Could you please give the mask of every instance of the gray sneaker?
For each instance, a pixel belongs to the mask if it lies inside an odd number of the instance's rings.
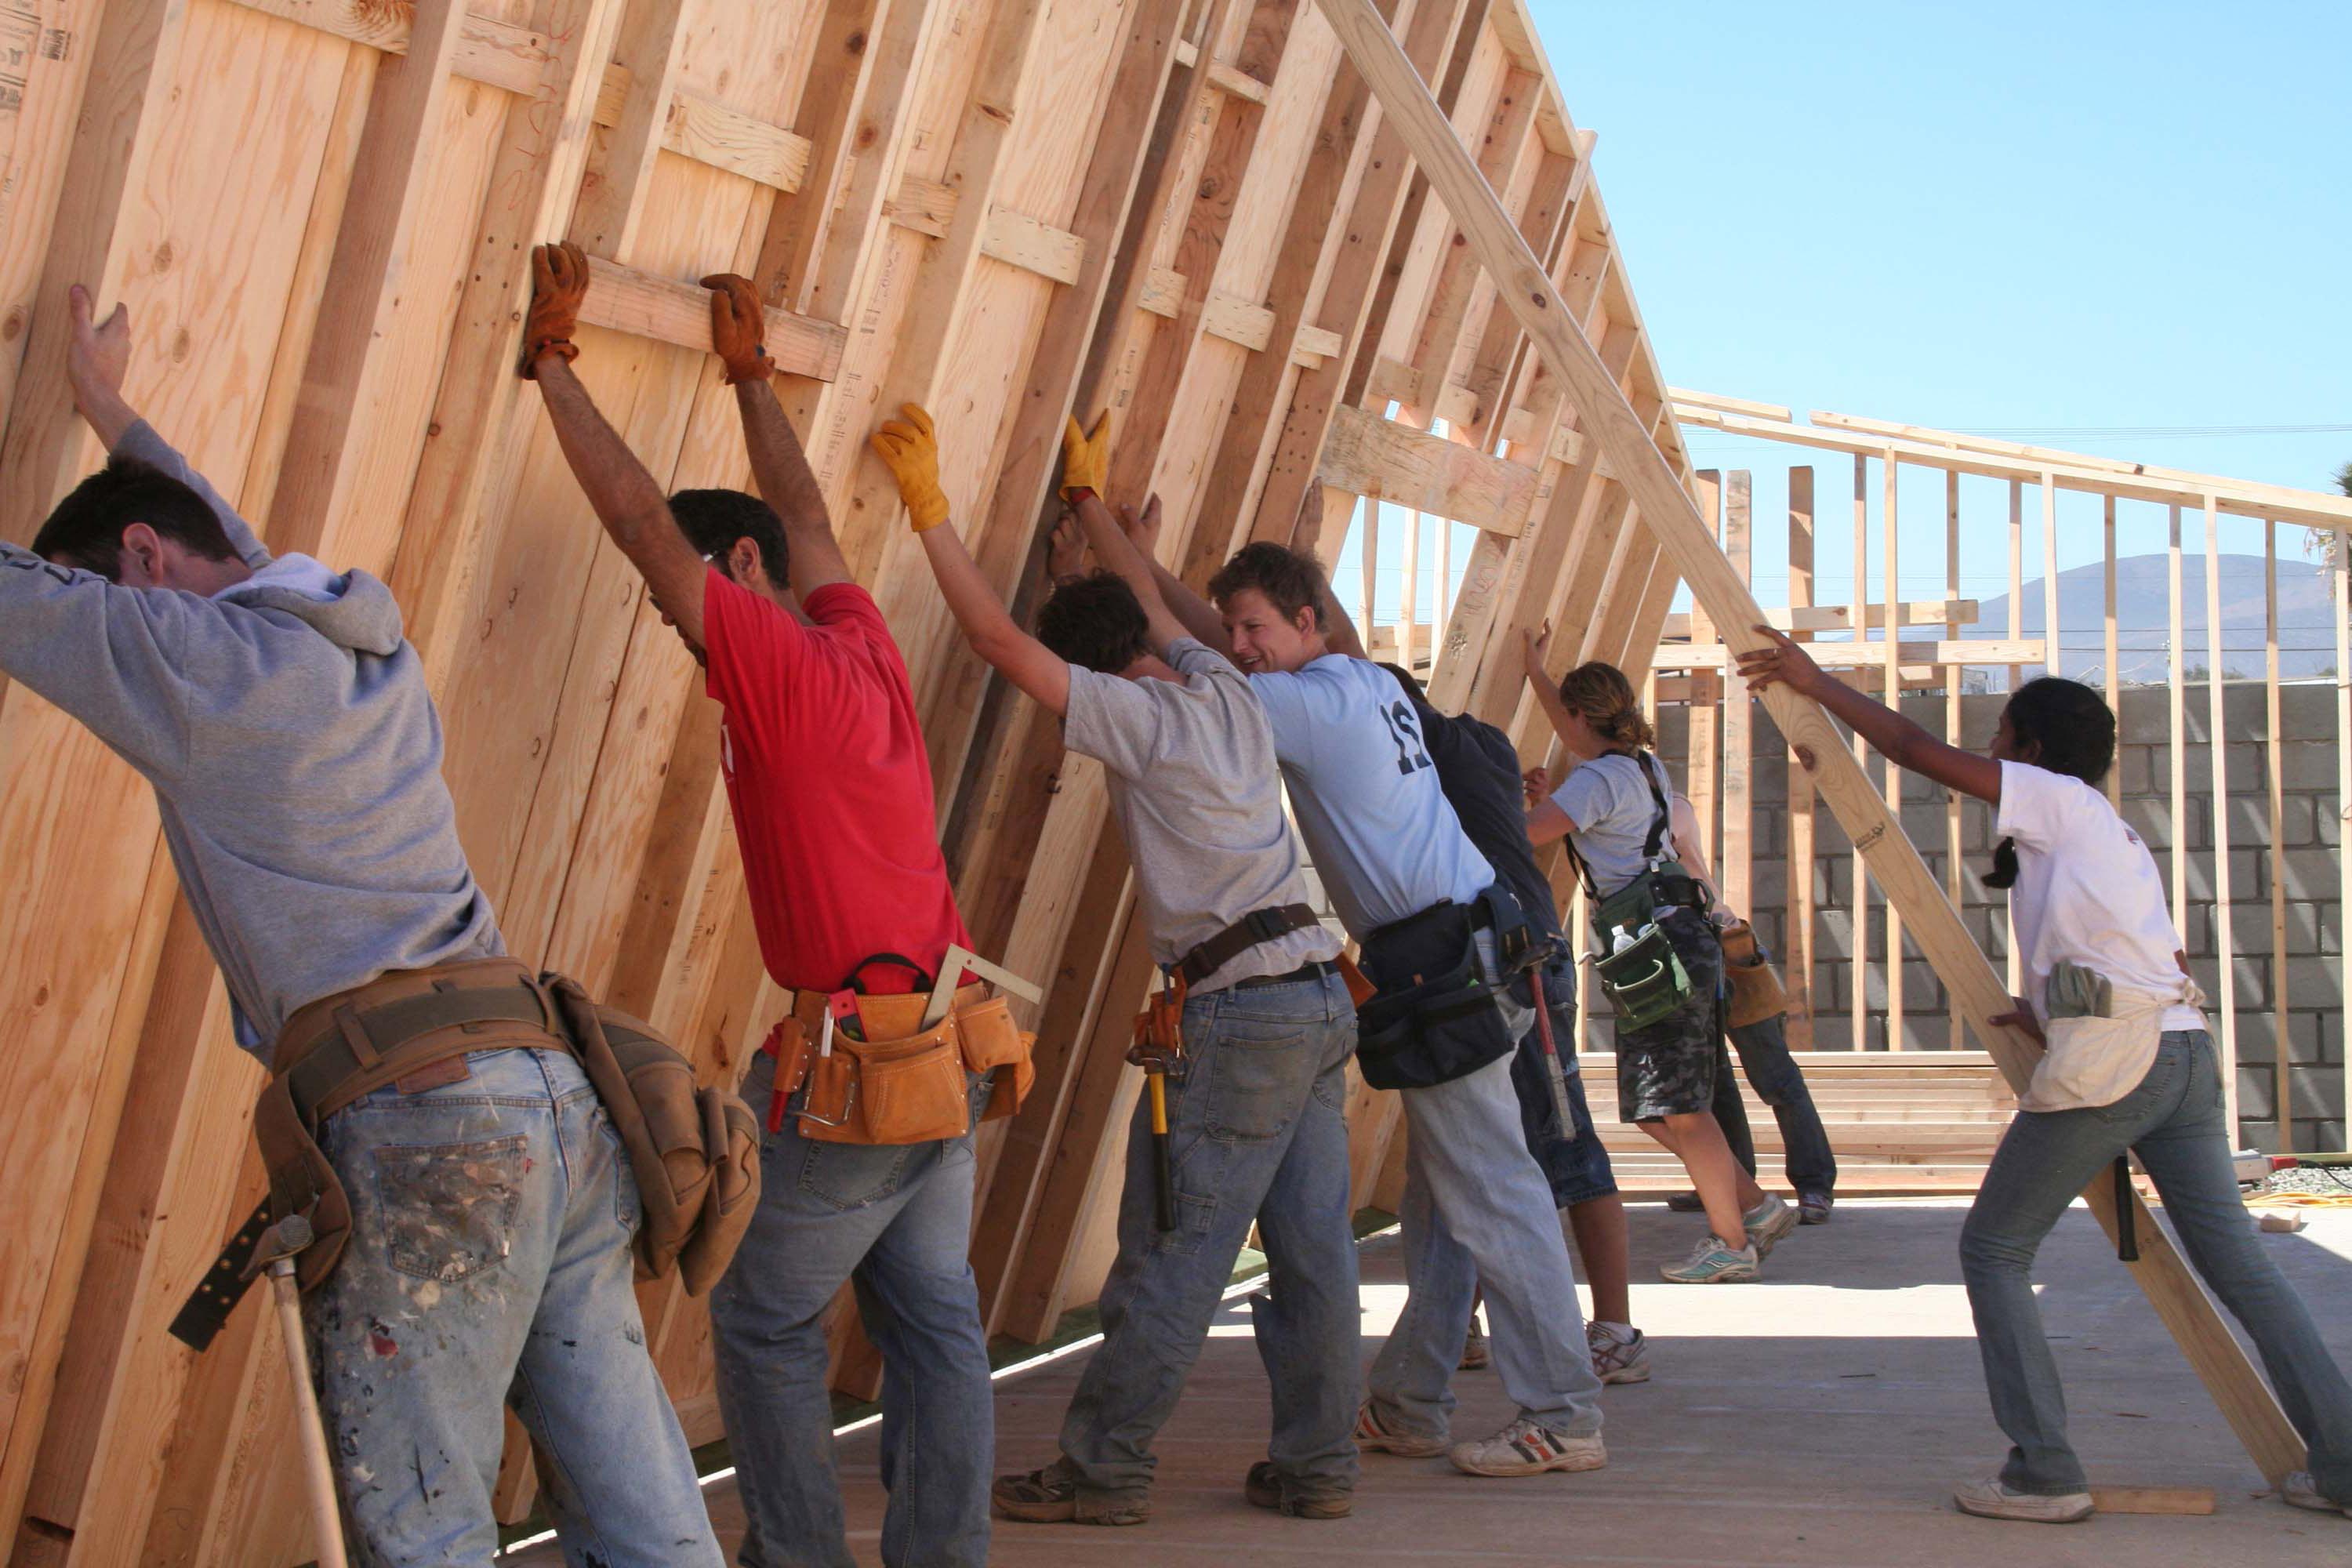
[[[1631,1339],[1620,1339],[1615,1332],[1596,1322],[1587,1322],[1587,1337],[1595,1375],[1603,1385],[1632,1384],[1648,1381],[1652,1375],[1646,1336],[1639,1330],[1633,1331]]]
[[[2090,1518],[2096,1507],[2088,1491],[2057,1495],[2033,1494],[2011,1490],[1997,1476],[1956,1487],[1953,1500],[1959,1510],[1979,1517],[2032,1522],[2072,1523]]]
[[[1754,1281],[1759,1278],[1758,1249],[1752,1245],[1736,1248],[1711,1234],[1701,1240],[1684,1262],[1659,1266],[1660,1279],[1670,1283],[1708,1284]]]
[[[1800,1211],[1775,1194],[1767,1194],[1760,1204],[1742,1215],[1747,1240],[1759,1261],[1768,1257],[1777,1244],[1793,1232],[1801,1223]]]
[[[2286,1476],[2280,1488],[2283,1500],[2295,1508],[2319,1512],[2339,1512],[2352,1519],[2352,1505],[2341,1505],[2318,1491],[2314,1477],[2308,1471],[2298,1471]]]

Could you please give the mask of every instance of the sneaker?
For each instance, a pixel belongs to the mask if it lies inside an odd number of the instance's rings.
[[[1631,1330],[1631,1339],[1620,1338],[1615,1331],[1596,1321],[1587,1323],[1587,1338],[1596,1376],[1603,1385],[1647,1382],[1652,1375],[1646,1337],[1640,1330]]]
[[[1767,1194],[1760,1204],[1742,1215],[1747,1240],[1759,1262],[1768,1257],[1776,1245],[1797,1228],[1801,1222],[1800,1211],[1775,1194]]]
[[[1704,1212],[1704,1203],[1696,1192],[1682,1192],[1669,1195],[1665,1201],[1669,1211],[1678,1213],[1696,1213]]]
[[[1343,1519],[1352,1512],[1352,1497],[1346,1493],[1328,1493],[1312,1496],[1302,1495],[1294,1485],[1287,1484],[1272,1461],[1257,1461],[1248,1470],[1244,1488],[1245,1500],[1252,1505],[1275,1510],[1286,1517],[1317,1520]]]
[[[1486,1340],[1477,1318],[1475,1314],[1470,1321],[1457,1369],[1467,1371],[1484,1370],[1489,1366],[1491,1358]]]
[[[2294,1507],[2318,1512],[2339,1512],[2352,1519],[2352,1505],[2341,1505],[2319,1492],[2313,1476],[2307,1471],[2291,1473],[2282,1483],[2280,1489],[2283,1500]]]
[[[1805,1226],[1815,1226],[1828,1223],[1831,1219],[1834,1200],[1831,1194],[1819,1192],[1801,1193],[1799,1203],[1800,1223]]]
[[[1576,1472],[1601,1469],[1608,1460],[1601,1436],[1573,1436],[1554,1431],[1523,1415],[1487,1439],[1454,1445],[1449,1456],[1456,1468],[1467,1474],[1500,1477],[1527,1476],[1555,1470]]]
[[[1066,1466],[1058,1464],[1023,1474],[1000,1476],[993,1483],[990,1497],[997,1513],[1015,1521],[1042,1523],[1078,1521],[1105,1526],[1129,1526],[1144,1524],[1150,1516],[1150,1503],[1144,1499],[1123,1500],[1095,1505],[1081,1519],[1075,1478]]]
[[[1449,1447],[1447,1438],[1417,1436],[1392,1427],[1382,1415],[1376,1403],[1369,1398],[1360,1407],[1353,1436],[1360,1449],[1386,1452],[1407,1458],[1427,1458],[1446,1452]]]
[[[1736,1248],[1710,1234],[1700,1241],[1683,1263],[1659,1266],[1660,1279],[1670,1283],[1705,1284],[1753,1281],[1759,1278],[1758,1250],[1752,1246]]]
[[[1960,1511],[1979,1517],[2042,1523],[2071,1523],[2088,1519],[2095,1510],[2095,1501],[2087,1490],[2054,1496],[2011,1490],[1997,1476],[1958,1486],[1953,1493],[1955,1504]]]

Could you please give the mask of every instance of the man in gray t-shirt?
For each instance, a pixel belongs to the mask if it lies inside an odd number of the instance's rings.
[[[949,525],[918,532],[953,616],[976,651],[1022,690],[1064,717],[1067,748],[1099,760],[1134,865],[1152,957],[1164,973],[1184,977],[1181,1053],[1165,1078],[1175,1229],[1159,1229],[1149,1104],[1139,1101],[1129,1141],[1118,1258],[1100,1300],[1106,1342],[1089,1361],[1063,1426],[1060,1458],[1040,1469],[1000,1477],[992,1494],[997,1511],[1018,1521],[1141,1524],[1150,1517],[1153,1436],[1172,1411],[1253,1222],[1258,1223],[1272,1277],[1253,1314],[1273,1384],[1271,1457],[1252,1467],[1243,1489],[1251,1502],[1295,1515],[1331,1519],[1349,1512],[1358,1461],[1351,1436],[1359,1383],[1357,1267],[1351,1224],[1345,1068],[1355,1045],[1355,1011],[1335,962],[1341,943],[1312,917],[1298,842],[1283,813],[1273,734],[1249,681],[1225,658],[1188,636],[1153,589],[1150,572],[1097,495],[1105,428],[1090,438],[1071,426],[1064,494],[1108,571],[1064,578],[1039,614],[1037,637],[1019,630]],[[1078,552],[1066,523],[1055,554]]]

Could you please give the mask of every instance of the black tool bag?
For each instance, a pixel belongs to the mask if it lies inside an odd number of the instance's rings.
[[[1366,1082],[1376,1089],[1428,1089],[1463,1077],[1512,1053],[1518,1043],[1502,1011],[1498,985],[1506,985],[1543,956],[1520,909],[1499,885],[1465,906],[1446,901],[1368,933],[1361,944],[1360,966],[1377,993],[1359,1007],[1358,1062]],[[1500,975],[1491,984],[1478,957],[1474,933],[1481,929],[1494,932]]]

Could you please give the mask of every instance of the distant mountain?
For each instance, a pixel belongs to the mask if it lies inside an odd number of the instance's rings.
[[[2162,552],[2118,558],[2116,570],[2119,679],[2126,683],[2161,683],[2168,678],[2168,560]],[[2333,610],[2326,570],[2316,562],[2282,557],[2277,564],[2282,679],[2308,679],[2332,673],[2336,663]],[[2264,672],[2264,561],[2244,553],[2221,556],[2221,611],[2224,676],[2260,679]],[[2063,672],[2095,682],[2105,676],[2105,581],[2102,563],[2063,571],[2058,576]],[[2184,553],[2182,563],[2183,670],[2202,670],[2210,662],[2203,556]],[[1981,619],[1962,628],[1963,638],[2003,638],[2009,635],[2008,595],[1980,600]],[[2041,637],[2044,620],[2042,579],[2026,582],[2020,593],[2022,636]]]

